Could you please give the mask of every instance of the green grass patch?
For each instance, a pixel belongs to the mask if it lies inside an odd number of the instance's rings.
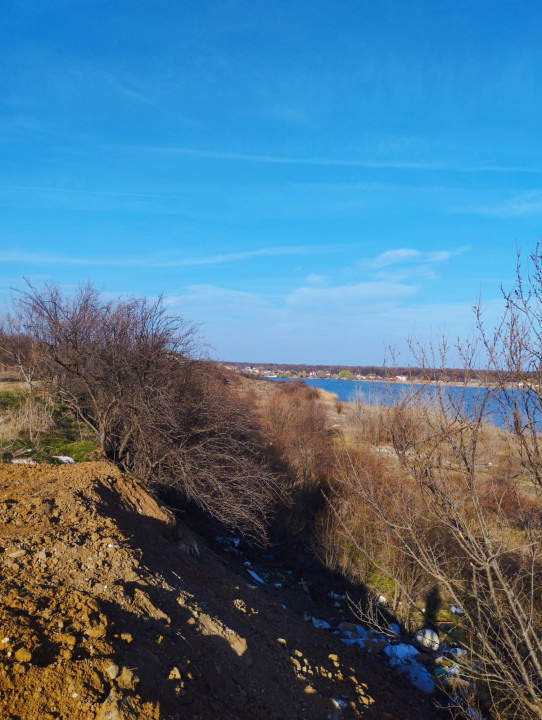
[[[19,409],[29,395],[29,393],[25,392],[3,391],[0,394],[0,412]]]

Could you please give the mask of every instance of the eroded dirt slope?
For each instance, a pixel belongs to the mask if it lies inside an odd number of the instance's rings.
[[[0,717],[16,720],[137,720],[189,718],[193,720],[259,718],[287,719],[362,718],[431,720],[440,716],[431,703],[375,657],[345,646],[332,634],[319,631],[231,571],[193,533],[176,523],[172,515],[133,480],[106,463],[86,463],[73,466],[0,466]]]

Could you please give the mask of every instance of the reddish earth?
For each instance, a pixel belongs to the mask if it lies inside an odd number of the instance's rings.
[[[249,579],[233,572],[200,538],[179,523],[135,481],[106,463],[84,463],[73,466],[0,466],[0,717],[16,720],[139,720],[276,719],[377,718],[381,720],[432,720],[444,715],[432,706],[432,699],[417,692],[375,656],[344,645],[328,631],[317,630],[262,589],[249,587]]]

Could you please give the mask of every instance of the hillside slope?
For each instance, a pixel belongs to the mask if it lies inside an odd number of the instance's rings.
[[[105,463],[85,463],[72,466],[0,466],[0,717],[16,720],[148,720],[189,718],[193,720],[254,718],[271,719],[378,718],[382,720],[442,717],[429,698],[418,693],[376,657],[344,645],[331,633],[317,630],[225,566],[219,557],[131,478]]]

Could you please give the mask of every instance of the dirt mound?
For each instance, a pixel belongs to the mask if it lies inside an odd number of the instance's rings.
[[[189,718],[193,720],[255,718],[378,718],[385,720],[416,717],[420,720],[440,717],[429,699],[417,693],[378,659],[345,646],[331,634],[317,630],[228,568],[195,534],[176,522],[173,515],[130,478],[106,463],[86,463],[73,466],[0,466],[0,717],[16,720],[147,720]]]

